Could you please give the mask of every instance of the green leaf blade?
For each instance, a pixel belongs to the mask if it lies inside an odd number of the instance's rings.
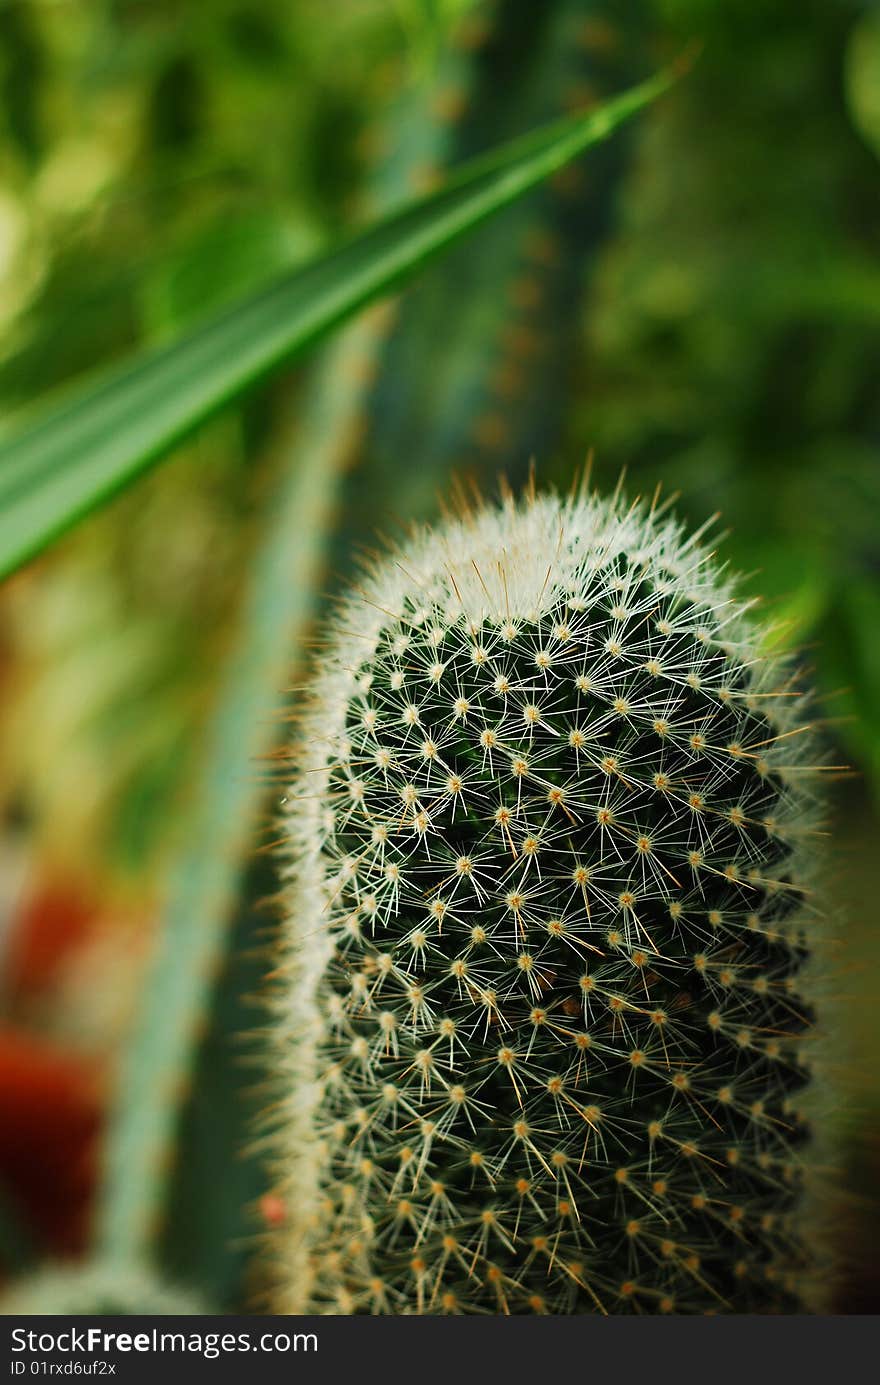
[[[677,74],[666,70],[595,111],[572,116],[523,137],[466,166],[440,191],[407,207],[315,263],[290,274],[170,346],[156,350],[91,385],[0,446],[0,577],[9,574],[169,451],[209,417],[374,298],[388,292],[433,255],[614,130],[668,88]]]

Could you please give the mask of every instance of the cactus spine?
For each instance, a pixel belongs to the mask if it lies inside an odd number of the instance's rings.
[[[705,550],[658,510],[583,496],[509,498],[414,539],[403,553],[382,561],[330,622],[303,715],[287,817],[290,863],[287,958],[276,1006],[284,1089],[276,1148],[287,1221],[277,1234],[278,1308],[291,1312],[510,1313],[789,1311],[802,1305],[809,1260],[798,1223],[808,1126],[800,1110],[813,1012],[803,993],[808,946],[807,847],[815,815],[800,695]]]

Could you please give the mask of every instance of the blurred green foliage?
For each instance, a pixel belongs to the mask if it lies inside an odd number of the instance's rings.
[[[848,3],[704,4],[693,2],[661,5],[682,35],[700,29],[706,44],[702,59],[676,99],[651,114],[625,199],[620,228],[601,272],[604,299],[584,327],[587,349],[571,430],[572,444],[589,436],[609,474],[627,464],[634,485],[682,490],[682,508],[697,520],[718,510],[730,535],[723,549],[789,629],[794,642],[809,647],[844,756],[880,786],[880,726],[872,712],[880,703],[876,638],[880,613],[880,401],[878,397],[880,282],[880,163],[853,124],[844,86],[853,48],[878,33],[875,17]]]
[[[880,122],[880,24],[863,0],[561,0],[541,6],[512,0],[201,0],[0,0],[0,400],[9,416],[93,367],[173,335],[275,271],[314,254],[375,209],[414,194],[444,165],[586,98],[604,97],[701,38],[704,52],[688,79],[578,181],[537,193],[407,290],[389,320],[364,327],[356,352],[333,354],[259,391],[8,588],[0,601],[2,799],[8,816],[26,821],[40,858],[99,879],[110,899],[151,899],[186,830],[186,795],[266,515],[286,460],[276,443],[298,409],[300,445],[325,447],[347,467],[328,588],[337,585],[375,530],[427,516],[457,469],[491,490],[497,469],[521,482],[535,452],[539,479],[569,486],[574,467],[595,447],[595,478],[609,488],[626,466],[629,492],[680,491],[679,512],[695,523],[720,510],[725,553],[816,673],[834,761],[849,763],[864,782],[841,799],[834,840],[870,839],[880,782]],[[261,1183],[256,1165],[230,1159],[246,1124],[245,1078],[231,1035],[250,1023],[241,998],[257,984],[254,944],[267,928],[256,899],[272,890],[263,868],[249,872],[188,1107],[162,1251],[167,1264],[235,1307],[246,1301],[247,1217]],[[863,1074],[880,1055],[874,1008],[878,929],[864,881],[844,868],[833,906],[850,910],[842,966],[860,965],[844,1085],[861,1113],[877,1100]],[[876,1175],[876,1152],[847,1155],[866,1186]],[[231,1090],[240,1095],[214,1124],[210,1103]],[[847,1139],[871,1121],[850,1114]]]

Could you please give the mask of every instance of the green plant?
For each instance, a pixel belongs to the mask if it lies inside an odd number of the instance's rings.
[[[276,1305],[287,1311],[399,1312],[790,1311],[808,1300],[811,1261],[799,1222],[808,1127],[801,1110],[814,1019],[804,972],[814,925],[809,883],[815,812],[811,739],[793,669],[776,657],[708,553],[656,507],[532,494],[470,513],[381,560],[325,626],[295,749],[296,776],[287,818],[290,879],[284,977],[275,1008],[281,1090],[277,1191],[287,1215],[272,1244],[280,1266]]]
[[[156,349],[60,403],[0,446],[0,573],[5,576],[165,454],[206,419],[371,300],[395,286],[430,257],[597,142],[669,87],[675,74],[664,72],[592,112],[575,114],[529,134],[459,170],[442,189],[398,211],[332,253],[281,278],[169,346]]]

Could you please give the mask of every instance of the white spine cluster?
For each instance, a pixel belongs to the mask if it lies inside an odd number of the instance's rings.
[[[279,1041],[278,1193],[288,1213],[274,1240],[282,1311],[405,1312],[759,1311],[798,1304],[805,1257],[795,1221],[807,1129],[798,1112],[812,1015],[799,977],[808,951],[804,842],[811,830],[810,782],[792,675],[763,654],[752,623],[698,540],[656,510],[583,496],[530,495],[453,520],[379,563],[331,619],[299,726],[288,810],[289,909],[276,1012]]]

